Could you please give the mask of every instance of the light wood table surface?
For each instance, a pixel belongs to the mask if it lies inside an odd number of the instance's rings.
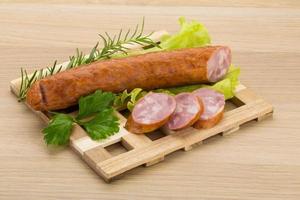
[[[187,4],[173,0],[163,2],[157,1],[121,1],[119,6],[117,1],[88,1],[87,5],[80,0],[66,4],[50,1],[45,5],[33,0],[28,3],[21,1],[0,4],[0,160],[0,199],[151,199],[231,199],[276,199],[281,200],[300,199],[300,1],[286,1],[282,2],[274,0],[263,3],[259,1],[219,1],[215,4],[210,1],[191,1]],[[106,31],[113,33],[122,28],[132,27],[141,20],[142,16],[146,16],[146,31],[165,29],[171,32],[178,30],[177,17],[182,16],[203,22],[209,30],[215,44],[225,44],[231,46],[233,53],[233,62],[242,68],[241,81],[269,101],[275,106],[274,117],[261,122],[251,122],[232,135],[211,140],[205,144],[188,152],[178,151],[167,157],[165,161],[149,168],[140,167],[127,173],[122,179],[107,184],[101,179],[76,155],[68,148],[57,150],[47,148],[40,132],[44,125],[41,120],[32,114],[22,103],[18,103],[9,90],[9,81],[18,77],[20,67],[34,69],[50,65],[56,59],[61,62],[66,60],[77,47],[86,51],[92,47],[98,39],[97,34]]]

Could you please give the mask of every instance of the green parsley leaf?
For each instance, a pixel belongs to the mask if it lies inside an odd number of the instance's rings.
[[[111,106],[115,98],[115,96],[113,93],[109,92],[102,92],[101,90],[97,90],[95,93],[84,97],[81,97],[79,101],[79,112],[77,118],[77,119],[81,119],[90,115],[98,112],[106,108]]]
[[[80,122],[80,123],[84,128],[86,130],[88,134],[93,140],[97,140],[104,139],[110,136],[119,131],[119,125],[118,118],[114,113],[114,109],[112,108],[107,108],[103,110],[96,114],[94,118],[87,122]]]
[[[46,144],[60,145],[64,145],[68,143],[71,133],[74,121],[72,117],[66,114],[56,114],[51,120],[48,126],[42,130]]]

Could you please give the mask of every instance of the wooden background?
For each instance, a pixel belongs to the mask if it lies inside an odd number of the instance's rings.
[[[53,0],[44,1],[30,0],[26,3],[22,0],[7,0],[0,4],[0,160],[0,199],[148,199],[266,199],[300,199],[300,41],[300,1],[286,1],[272,0],[263,2],[230,0],[212,2],[207,0],[178,1],[174,0],[161,1],[157,0],[148,1],[122,0],[92,0],[88,1],[78,0],[68,1],[68,4]],[[274,117],[258,123],[249,123],[230,136],[211,140],[207,143],[188,152],[179,151],[167,157],[165,161],[149,168],[140,167],[130,172],[120,180],[107,184],[101,179],[69,149],[50,149],[44,143],[40,131],[45,125],[22,104],[17,102],[9,90],[9,81],[19,77],[19,67],[33,69],[50,65],[56,59],[61,62],[66,60],[77,47],[86,51],[92,47],[98,39],[97,34],[106,31],[113,33],[122,28],[132,27],[141,20],[142,16],[146,16],[146,31],[165,29],[171,32],[178,30],[177,17],[182,16],[203,22],[209,30],[215,44],[226,44],[232,47],[234,63],[242,68],[241,81],[275,105]]]

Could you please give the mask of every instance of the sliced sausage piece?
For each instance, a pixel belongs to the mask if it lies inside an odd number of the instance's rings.
[[[167,124],[167,127],[172,130],[177,130],[193,125],[200,117],[200,116],[203,112],[203,105],[201,99],[197,97],[191,93],[182,93],[175,96],[176,103],[176,107],[175,112],[171,115],[170,119]]]
[[[194,125],[194,127],[198,129],[203,128],[209,128],[214,126],[215,125],[222,119],[224,111],[225,103],[225,99],[224,95],[211,89],[204,88],[193,91],[193,94],[198,97],[202,99],[203,104],[204,108],[204,111],[200,118]]]
[[[138,101],[133,110],[126,123],[125,128],[130,132],[138,134],[150,132],[155,130],[159,128],[165,124],[169,119],[172,114],[175,110],[176,106],[176,102],[173,96],[162,93],[154,93],[150,92],[145,96]]]
[[[141,88],[147,90],[193,84],[201,83],[214,82],[219,80],[227,73],[231,60],[231,53],[229,47],[219,46],[210,46],[208,47],[190,48],[171,51],[164,51],[148,53],[142,55],[98,61],[81,67],[70,69],[42,79],[33,84],[27,94],[27,102],[34,110],[53,110],[62,109],[77,104],[80,97],[90,94],[99,89],[104,91],[117,92],[121,92],[126,89],[131,90],[135,88]]]

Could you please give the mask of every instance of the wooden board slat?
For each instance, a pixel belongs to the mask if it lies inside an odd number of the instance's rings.
[[[98,170],[102,172],[105,177],[110,180],[116,176],[133,168],[146,163],[149,161],[162,157],[183,147],[182,141],[176,137],[170,135],[157,140],[152,142],[152,144],[144,148],[134,149],[125,153],[104,161],[97,164]]]

